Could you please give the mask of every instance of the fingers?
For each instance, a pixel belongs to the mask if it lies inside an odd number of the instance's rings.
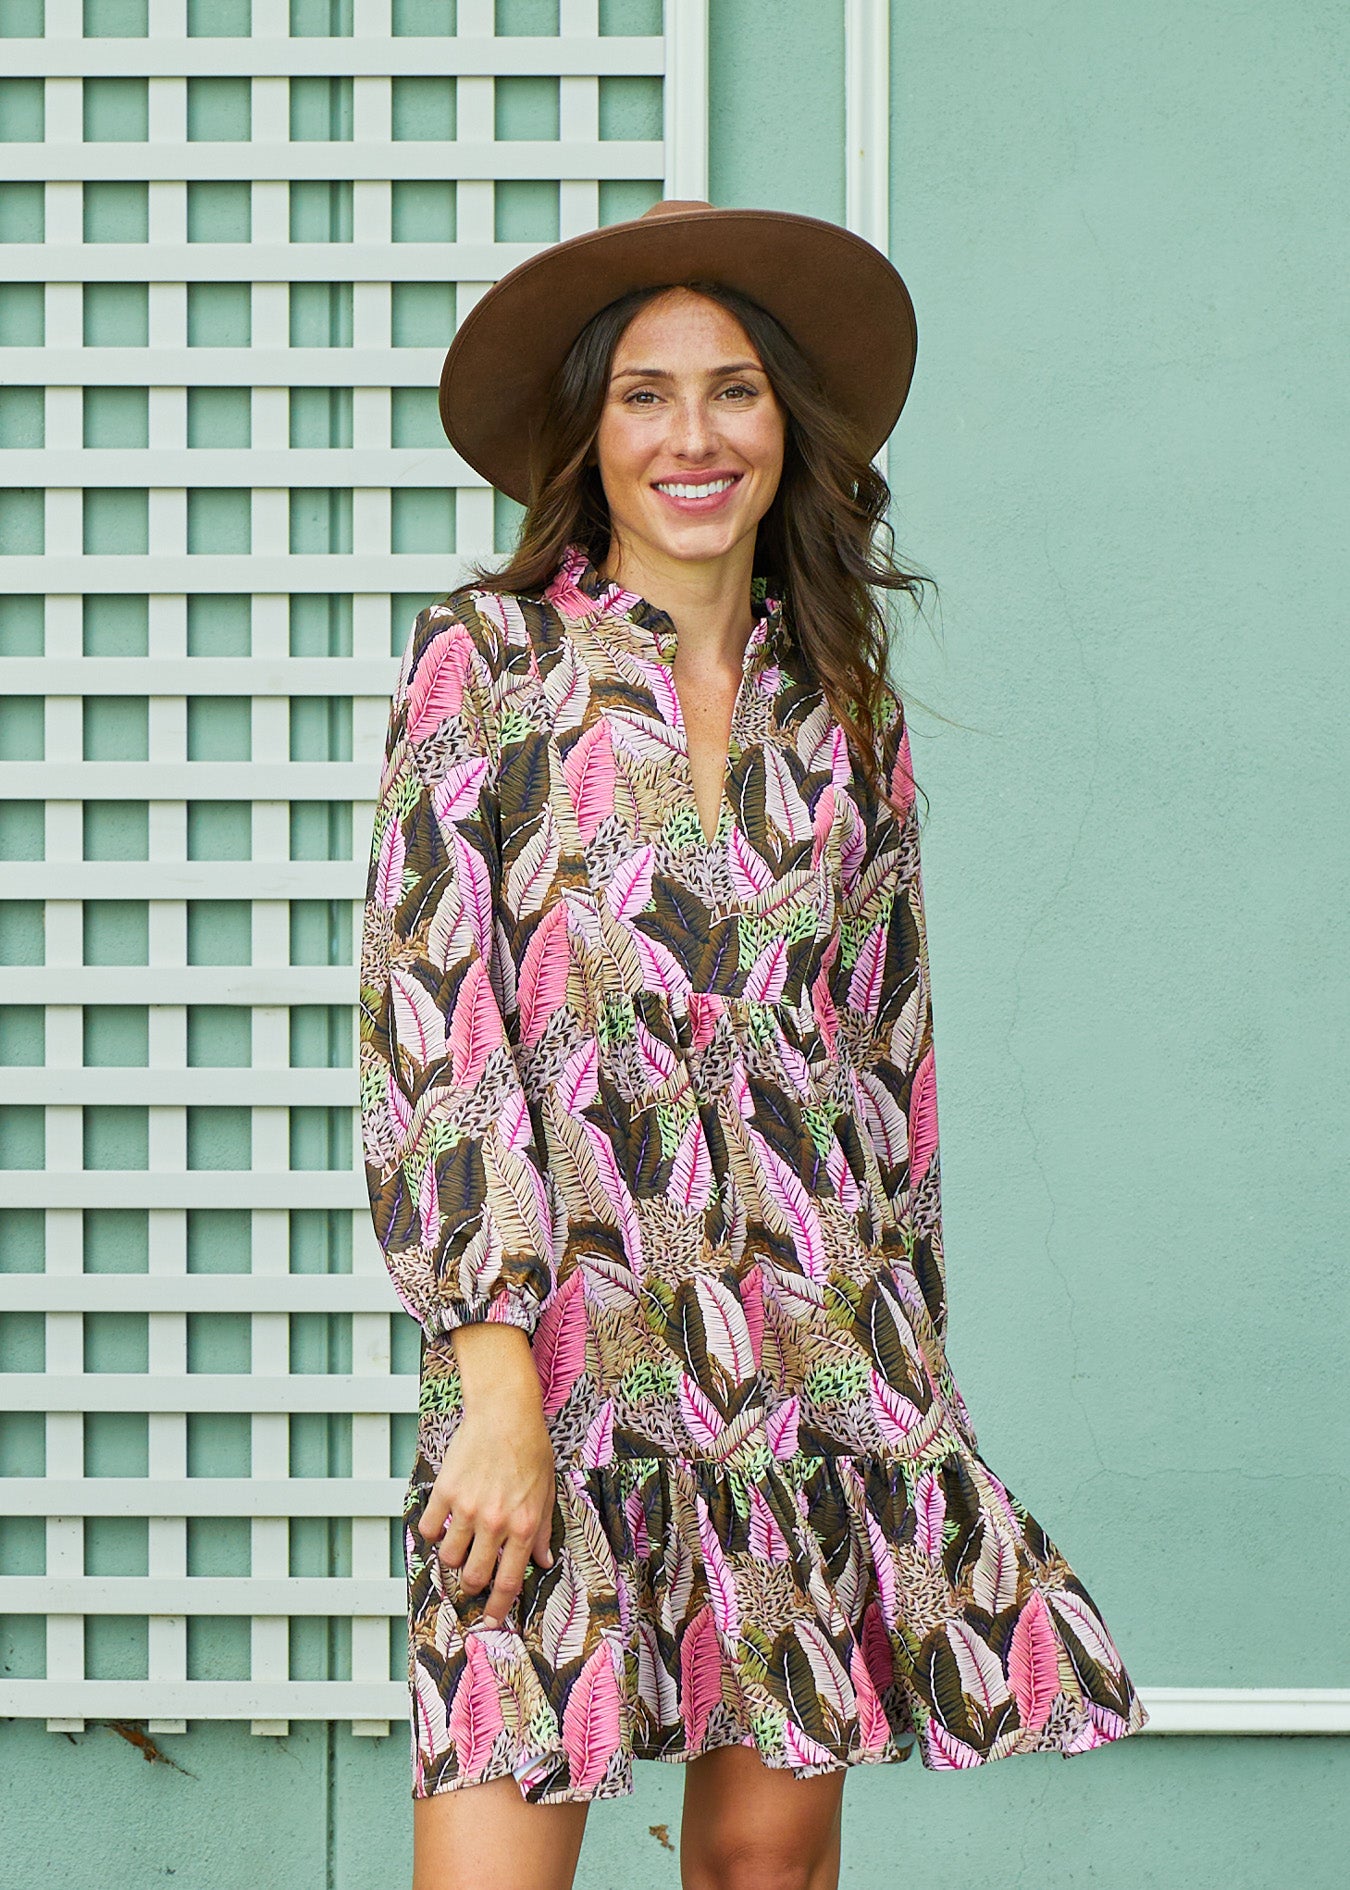
[[[552,1533],[552,1511],[542,1521],[530,1547],[531,1557],[540,1568],[547,1568],[552,1566],[554,1559],[551,1543]]]
[[[518,1538],[508,1538],[501,1550],[495,1582],[486,1602],[483,1620],[485,1626],[495,1628],[501,1625],[520,1592],[528,1559],[528,1546]]]

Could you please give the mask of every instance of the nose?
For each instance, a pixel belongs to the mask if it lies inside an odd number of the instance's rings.
[[[716,432],[704,401],[696,396],[678,403],[672,418],[670,445],[672,451],[680,458],[692,461],[706,461],[717,449]]]

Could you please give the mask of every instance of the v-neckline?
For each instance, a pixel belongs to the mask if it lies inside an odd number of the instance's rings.
[[[684,788],[703,848],[715,847],[725,811],[735,816],[728,791],[741,709],[747,687],[762,669],[776,661],[780,639],[785,631],[782,602],[770,595],[763,579],[753,582],[751,604],[755,619],[742,656],[741,674],[733,702],[727,741],[721,764],[716,826],[711,837],[707,834],[694,785],[688,723],[675,679],[673,666],[678,647],[678,632],[670,614],[641,595],[603,577],[582,547],[572,546],[553,585],[588,607],[582,612],[599,623],[627,625],[649,642],[648,658],[654,658],[666,672],[677,713],[686,775]]]

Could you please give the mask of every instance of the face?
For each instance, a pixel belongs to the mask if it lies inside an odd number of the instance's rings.
[[[712,564],[753,554],[755,533],[777,490],[783,466],[785,419],[757,353],[741,324],[721,304],[682,288],[653,299],[638,312],[617,344],[595,448],[615,539],[609,556],[649,563]]]

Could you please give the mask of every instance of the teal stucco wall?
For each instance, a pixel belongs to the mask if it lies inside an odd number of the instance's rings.
[[[1347,898],[1341,783],[1344,748],[1345,230],[1338,179],[1350,23],[1327,2],[1040,5],[893,8],[892,248],[918,306],[920,364],[891,458],[900,549],[941,588],[897,655],[913,699],[914,764],[931,803],[924,855],[941,1094],[952,1355],[990,1460],[1049,1527],[1094,1592],[1143,1686],[1350,1686],[1339,1601],[1346,1548],[1344,1223],[1345,1009],[1338,922]],[[909,1766],[855,1773],[847,1788],[844,1881],[1073,1889],[1325,1890],[1344,1868],[1334,1810],[1350,1786],[1344,1739],[1140,1738],[1073,1763],[1033,1759],[952,1778]],[[207,1724],[159,1744],[181,1769],[151,1763],[106,1727],[68,1738],[17,1723],[0,1727],[1,1885],[25,1888],[74,1865],[108,1890],[171,1882],[185,1890],[373,1890],[408,1880],[407,1743],[301,1724],[283,1741]],[[810,0],[712,0],[712,195],[843,216],[843,7]],[[676,1885],[680,1772],[646,1765],[633,1797],[592,1813],[579,1890]]]

